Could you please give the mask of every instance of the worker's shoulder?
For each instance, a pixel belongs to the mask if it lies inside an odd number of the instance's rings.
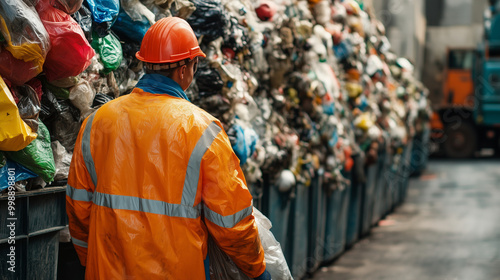
[[[176,100],[174,101],[176,106],[179,106],[175,109],[178,110],[180,116],[185,115],[191,115],[194,119],[198,121],[205,122],[207,125],[215,121],[215,122],[219,122],[219,120],[212,115],[196,105],[187,100],[175,98]],[[189,116],[187,116],[188,118],[189,120]]]

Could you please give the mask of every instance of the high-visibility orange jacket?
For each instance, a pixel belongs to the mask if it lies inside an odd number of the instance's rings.
[[[86,279],[206,279],[207,240],[209,233],[219,246],[245,274],[253,278],[265,272],[264,254],[252,212],[252,197],[248,190],[239,162],[219,121],[184,98],[184,93],[178,84],[165,77],[156,77],[152,87],[135,88],[132,93],[107,103],[84,121],[76,143],[69,174],[67,192],[67,209],[71,236],[81,262],[86,268]],[[170,89],[168,94],[151,93],[165,88]]]

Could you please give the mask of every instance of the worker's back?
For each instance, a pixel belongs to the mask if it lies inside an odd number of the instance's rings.
[[[145,35],[137,58],[145,63],[146,74],[139,80],[133,92],[106,104],[85,120],[76,142],[68,178],[67,197],[67,211],[71,236],[82,265],[86,266],[86,279],[205,279],[208,273],[207,238],[209,232],[217,244],[245,274],[252,278],[271,279],[265,269],[264,254],[253,214],[252,197],[247,187],[239,162],[219,121],[189,102],[184,91],[192,81],[199,56],[205,57],[189,24],[184,19],[169,17],[157,21]]]
[[[98,205],[91,215],[91,223],[96,227],[89,236],[89,254],[96,257],[89,259],[87,275],[87,279],[124,279],[128,276],[134,276],[138,279],[204,279],[203,263],[206,253],[206,230],[200,218],[201,208],[181,204],[186,172],[191,153],[203,132],[212,120],[193,105],[182,99],[159,94],[133,93],[103,107],[93,121],[91,138],[92,144],[92,152],[98,180],[96,191],[101,194],[102,200],[96,199]],[[110,197],[105,194],[119,195],[124,197]],[[194,203],[199,206],[200,194]],[[107,204],[118,204],[110,209]],[[93,277],[92,269],[98,269]],[[123,258],[123,256],[136,256],[133,258]],[[137,209],[126,210],[130,206]]]
[[[202,157],[215,155],[222,156],[228,153],[218,153],[217,149],[230,143],[221,143],[217,136],[221,130],[214,118],[185,100],[164,94],[152,94],[136,89],[132,94],[120,98],[105,105],[86,121],[78,140],[69,180],[70,197],[76,198],[68,201],[69,208],[77,210],[82,205],[74,205],[80,198],[74,194],[82,191],[71,186],[90,185],[89,179],[76,170],[85,166],[96,186],[89,201],[88,240],[82,247],[87,246],[86,279],[205,279],[205,269],[207,229],[205,223],[212,225],[212,235],[220,234],[238,250],[237,238],[243,238],[241,242],[249,243],[245,236],[257,238],[251,213],[251,197],[246,188],[242,174],[230,172],[230,176],[220,176],[229,180],[216,182],[209,178],[219,171],[237,169],[237,161],[230,157],[224,160],[227,166],[201,164]],[[201,220],[202,209],[206,216],[222,213],[235,213],[240,216],[234,223],[239,223],[238,237],[227,228],[236,226],[224,220],[211,222]],[[241,245],[254,247],[251,251],[256,254],[246,261],[251,269],[260,269],[262,264],[260,244]],[[239,197],[225,206],[223,197],[228,191],[239,192]],[[79,225],[73,225],[69,219],[73,235],[78,235]],[[69,210],[70,219],[85,212]],[[90,149],[92,167],[86,154],[86,144]],[[202,192],[207,201],[202,202]],[[211,174],[203,176],[205,171]]]

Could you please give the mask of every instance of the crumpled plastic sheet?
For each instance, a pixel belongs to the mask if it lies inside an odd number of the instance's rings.
[[[94,89],[90,85],[88,81],[82,79],[78,84],[71,88],[70,93],[69,99],[74,106],[80,110],[82,121],[95,110],[91,108],[95,95]]]
[[[17,105],[19,110],[20,115],[24,122],[34,131],[38,131],[39,122],[38,117],[39,119],[39,114],[41,110],[41,104],[36,92],[31,86],[27,85],[23,85],[16,88],[16,93],[19,99],[19,101]]]
[[[149,21],[146,17],[142,17],[142,20],[134,21],[122,8],[119,13],[117,18],[112,27],[112,31],[118,35],[120,39],[124,40],[129,40],[136,43],[141,43],[144,36],[151,25]]]
[[[62,10],[66,13],[71,15],[78,11],[81,7],[83,2],[83,0],[52,0],[55,5],[56,3],[56,7],[60,8]]]
[[[105,94],[98,93],[95,97],[92,104],[92,108],[96,109],[100,107],[113,99],[111,96]]]
[[[211,67],[203,65],[199,65],[199,67],[195,75],[196,79],[195,81],[198,88],[199,96],[202,97],[214,95],[222,92],[223,86],[224,88],[224,83],[218,71]]]
[[[59,141],[68,151],[72,152],[81,126],[80,113],[78,109],[73,106],[69,100],[58,100],[50,91],[46,91],[42,98],[42,110],[40,114],[40,119],[44,121],[51,132],[51,141]]]
[[[85,37],[89,43],[92,43],[92,15],[90,11],[87,7],[83,6],[81,6],[81,7],[78,11],[73,14],[72,13],[72,18],[79,24],[85,35]]]
[[[121,0],[121,7],[127,14],[131,19],[133,21],[142,21],[144,17],[148,20],[150,25],[153,25],[155,22],[155,16],[147,7],[137,0]]]
[[[203,36],[203,42],[208,43],[224,35],[225,27],[228,23],[228,17],[224,8],[220,0],[192,0],[196,8],[196,10],[192,14],[187,20],[193,29],[197,37]]]
[[[54,177],[54,181],[58,181],[63,180],[68,178],[69,171],[72,157],[72,154],[68,153],[64,147],[58,142],[60,141],[55,141],[51,143],[51,147],[53,152],[54,162],[55,162],[56,172]]]

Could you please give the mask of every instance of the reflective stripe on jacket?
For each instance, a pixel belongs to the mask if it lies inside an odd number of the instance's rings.
[[[239,162],[219,121],[204,111],[184,99],[162,94],[154,94],[135,88],[132,93],[109,102],[85,120],[76,142],[68,180],[67,197],[67,209],[72,239],[82,264],[86,266],[86,279],[205,279],[204,261],[207,255],[207,238],[209,232],[216,242],[249,277],[257,277],[265,271],[264,254],[252,212],[252,197],[248,190]]]

